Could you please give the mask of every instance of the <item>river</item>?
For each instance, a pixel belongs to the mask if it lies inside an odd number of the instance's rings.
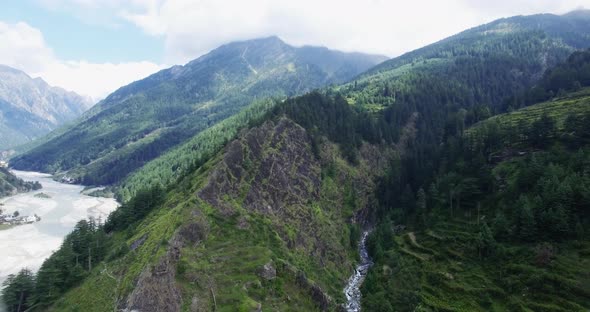
[[[361,260],[357,266],[354,273],[349,279],[344,291],[347,300],[346,307],[346,311],[351,312],[357,312],[361,311],[361,300],[362,296],[360,288],[366,276],[368,271],[373,264],[367,250],[366,243],[367,238],[371,231],[364,231],[359,242],[359,252]]]
[[[50,175],[34,172],[12,171],[18,177],[27,181],[39,181],[44,187],[40,190],[0,199],[0,208],[9,213],[18,210],[21,215],[31,215],[35,214],[41,217],[41,221],[36,223],[18,226],[5,230],[0,230],[0,286],[9,274],[16,274],[23,266],[33,271],[37,271],[45,259],[50,256],[53,251],[59,248],[65,235],[72,231],[78,221],[90,217],[101,218],[105,220],[109,213],[118,207],[116,200],[108,198],[100,198],[82,195],[83,186],[60,183],[52,180]],[[34,197],[39,193],[44,193],[51,198]]]

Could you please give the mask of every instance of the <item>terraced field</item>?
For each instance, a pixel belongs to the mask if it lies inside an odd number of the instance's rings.
[[[590,307],[590,273],[587,268],[590,267],[590,244],[583,242],[559,245],[554,259],[548,266],[540,267],[535,264],[535,246],[514,246],[509,244],[499,243],[497,254],[481,261],[475,246],[479,228],[476,224],[462,220],[456,219],[450,222],[443,222],[426,232],[407,232],[394,236],[395,250],[403,260],[399,263],[410,263],[410,266],[419,266],[422,274],[419,278],[419,292],[422,299],[419,311],[585,311]]]

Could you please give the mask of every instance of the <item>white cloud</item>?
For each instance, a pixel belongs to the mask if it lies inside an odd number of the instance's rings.
[[[450,0],[444,1],[430,0],[230,0],[36,0],[49,10],[60,10],[77,17],[82,22],[109,27],[120,27],[126,23],[132,23],[148,34],[162,37],[165,45],[165,57],[163,61],[168,64],[181,64],[193,59],[227,42],[271,35],[277,35],[293,45],[321,45],[346,51],[360,51],[395,56],[439,40],[468,28],[502,17],[523,14],[548,13],[562,13],[583,6],[590,6],[589,0]],[[58,60],[44,41],[40,31],[23,23],[9,25],[0,23],[0,62],[19,68],[42,77],[53,84],[98,98],[103,97],[118,87],[147,75],[161,68],[158,64],[143,62],[94,64],[80,60]]]
[[[169,0],[129,1],[119,7],[119,15],[141,28],[148,34],[164,36],[166,47],[166,61],[172,63],[182,63],[195,58],[226,42],[270,35],[278,35],[290,43],[299,45],[304,44],[323,45],[340,50],[378,53],[394,56],[436,41],[463,30],[500,17],[547,12],[562,13],[588,3],[588,0],[500,0],[496,1],[480,0],[417,0],[407,1],[385,0],[249,0]],[[81,1],[98,2],[98,0],[59,0],[64,1]]]
[[[163,66],[145,61],[141,62],[111,63],[91,63],[84,61],[55,61],[47,65],[42,71],[31,73],[31,75],[41,77],[52,85],[59,86],[76,92],[83,95],[89,95],[95,100],[100,100],[120,87],[150,75],[165,67]]]
[[[0,21],[0,63],[25,71],[33,77],[41,77],[51,85],[57,86],[91,97],[95,100],[99,100],[118,88],[129,83],[147,76],[163,68],[163,66],[149,62],[105,63],[92,63],[81,60],[61,60],[56,57],[51,48],[47,46],[41,31],[25,23],[7,24]]]
[[[0,21],[0,62],[7,65],[19,68],[25,68],[29,71],[37,71],[43,68],[49,62],[54,59],[52,50],[47,47],[44,40],[41,32],[25,23],[7,24]]]

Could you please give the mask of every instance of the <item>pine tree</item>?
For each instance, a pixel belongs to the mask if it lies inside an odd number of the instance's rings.
[[[519,238],[526,241],[532,241],[535,239],[537,232],[537,226],[535,218],[531,207],[529,201],[524,198],[524,200],[519,200],[519,209],[520,209],[518,221],[518,230]]]
[[[2,291],[2,298],[9,311],[19,312],[27,310],[30,306],[30,298],[35,290],[35,282],[33,273],[27,269],[22,269],[16,276],[11,274],[3,284],[4,288]]]

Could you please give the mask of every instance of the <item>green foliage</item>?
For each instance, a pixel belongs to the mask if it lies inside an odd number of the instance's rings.
[[[206,310],[219,305],[221,311],[262,307],[279,310],[316,308],[301,285],[304,275],[337,299],[342,301],[342,283],[350,272],[345,264],[351,260],[359,229],[347,224],[358,210],[359,197],[351,191],[363,160],[359,151],[363,143],[395,147],[396,153],[374,192],[379,205],[369,213],[376,226],[366,245],[375,262],[363,285],[363,304],[366,310],[436,311],[541,310],[585,310],[589,298],[586,255],[588,247],[583,230],[588,223],[590,152],[587,145],[584,114],[558,119],[552,111],[529,115],[535,106],[501,116],[521,116],[508,133],[503,132],[505,117],[487,118],[506,109],[504,102],[530,89],[541,75],[544,67],[560,63],[576,48],[589,45],[587,24],[565,16],[515,17],[479,27],[388,62],[347,85],[269,104],[201,134],[151,165],[154,175],[142,170],[125,185],[119,196],[132,199],[110,217],[105,228],[115,236],[128,237],[124,245],[114,244],[104,268],[115,267],[118,277],[107,283],[104,276],[75,265],[63,266],[53,262],[36,280],[43,279],[40,302],[53,302],[65,289],[51,289],[53,278],[70,287],[86,275],[88,279],[57,303],[61,307],[75,304],[83,297],[82,307],[114,302],[130,294],[140,273],[159,262],[179,227],[195,222],[207,225],[208,237],[183,247],[175,272],[184,299],[199,293]],[[251,124],[285,116],[303,126],[311,136],[311,149],[322,162],[319,200],[271,214],[248,211],[241,206],[241,194],[219,194],[219,199],[236,211],[225,213],[202,202],[196,195],[206,182],[211,168],[219,159],[222,146]],[[88,121],[105,124],[133,120],[132,110],[120,115],[117,106],[135,110],[145,103],[156,103],[146,111],[165,118],[154,128],[142,118],[137,120],[134,140],[116,140],[134,136],[118,128],[119,133],[104,133],[104,142],[117,153],[125,153],[139,146],[157,146],[157,154],[187,140],[204,127],[174,134],[175,142],[163,130],[178,124],[197,124],[204,119],[191,119],[194,112],[219,108],[217,88],[202,89],[209,102],[187,109],[184,100],[174,97],[172,103],[151,99],[162,94],[187,95],[192,80],[183,81],[185,89],[159,84],[158,75],[127,87],[105,101],[125,101],[88,115]],[[256,269],[272,260],[277,266],[278,278],[267,282],[256,276]],[[324,139],[338,144],[345,159],[320,159],[328,144]],[[273,79],[246,87],[246,95],[269,89]],[[64,246],[58,253],[71,256],[85,251],[83,242],[77,248]],[[144,185],[155,186],[161,182],[164,186],[166,202],[159,201],[161,190],[140,191]],[[62,161],[92,166],[95,157],[70,160],[67,152]],[[244,161],[245,176],[255,176],[256,163]],[[240,190],[247,190],[255,181],[240,177]],[[151,145],[163,137],[174,145]],[[576,108],[582,109],[582,94],[574,99]],[[101,287],[95,296],[89,296],[94,285]],[[506,151],[515,147],[524,148],[522,153]],[[112,120],[100,115],[112,110]],[[151,92],[135,93],[149,85]],[[174,120],[176,114],[186,115],[186,119]],[[123,248],[141,241],[138,248]],[[102,155],[103,146],[91,152]],[[395,223],[406,223],[407,232]],[[68,275],[60,272],[61,267],[68,267]],[[73,143],[86,137],[70,137]],[[208,121],[216,123],[229,115]],[[243,79],[239,74],[226,79]],[[213,113],[225,115],[221,108]],[[247,74],[252,69],[240,67]],[[185,299],[184,307],[193,304]]]
[[[0,168],[0,198],[11,195],[15,193],[22,192],[27,192],[41,189],[42,185],[37,181],[33,182],[29,181],[24,181],[13,174],[5,168]]]
[[[60,248],[44,261],[36,275],[25,269],[16,276],[10,276],[4,284],[5,288],[2,293],[2,299],[11,311],[24,311],[32,307],[39,308],[45,308],[51,305],[63,294],[83,281],[96,265],[104,259],[111,245],[111,241],[103,229],[103,225],[92,219],[88,221],[84,220],[77,223],[73,231],[67,235]]]
[[[546,308],[556,302],[573,310],[583,310],[590,294],[584,286],[588,277],[580,277],[581,284],[566,280],[556,280],[555,275],[565,274],[573,278],[585,264],[581,263],[569,267],[563,264],[573,260],[578,249],[568,242],[575,240],[587,241],[584,232],[576,232],[590,222],[589,208],[590,170],[590,148],[586,140],[587,135],[581,123],[572,122],[569,114],[551,115],[542,112],[536,105],[508,114],[502,115],[468,130],[469,135],[459,138],[448,137],[442,153],[447,159],[434,174],[425,200],[418,195],[419,206],[423,208],[426,201],[426,222],[421,221],[423,214],[419,208],[414,217],[399,218],[420,231],[419,239],[428,242],[421,245],[405,243],[401,240],[390,238],[392,234],[382,235],[379,231],[374,234],[371,252],[378,266],[404,261],[393,254],[398,251],[402,259],[409,258],[420,263],[408,269],[426,283],[417,288],[391,283],[388,279],[374,280],[387,292],[394,293],[385,299],[400,309],[412,309],[418,306],[439,309],[463,308],[470,310],[486,310],[495,305],[510,310],[516,306],[532,309]],[[396,210],[403,210],[405,215],[412,213],[413,204],[404,198],[402,191],[396,198],[384,211],[385,219],[400,215]],[[527,122],[519,124],[517,134],[505,133],[497,124],[509,124],[514,116],[527,117]],[[526,299],[503,293],[498,288],[522,291],[525,287],[544,294]],[[395,295],[419,292],[419,300],[408,303],[396,300]],[[410,178],[401,172],[388,179],[396,186]],[[582,112],[588,112],[587,95],[576,95]],[[525,265],[516,269],[507,264],[494,268],[486,262],[491,261],[506,261],[512,265]],[[502,280],[495,277],[500,272],[506,272],[518,280]],[[559,285],[566,285],[574,291],[565,295]],[[467,272],[478,275],[484,281],[474,282]],[[484,282],[486,291],[471,289]],[[567,117],[573,125],[562,126]],[[431,256],[438,260],[440,264],[430,263]],[[539,245],[533,250],[527,246],[532,243]],[[515,254],[515,251],[527,254],[526,258]],[[527,267],[533,264],[547,271]],[[491,216],[491,227],[484,221]],[[557,100],[555,107],[566,104]],[[530,117],[527,112],[541,112]],[[556,258],[560,258],[558,266],[553,263]],[[461,269],[457,268],[456,260],[461,262]],[[508,141],[515,136],[519,141]],[[478,300],[494,294],[494,297]],[[516,148],[523,152],[512,152]]]
[[[529,105],[548,100],[556,96],[562,96],[568,92],[577,91],[583,87],[590,87],[590,50],[584,51],[577,51],[570,55],[566,61],[546,71],[541,79],[535,87],[521,95],[510,99],[506,101],[507,105],[513,105],[513,107],[519,107],[525,105]]]
[[[274,99],[256,101],[252,104],[237,114],[228,118],[196,135],[187,142],[178,146],[159,157],[149,162],[122,181],[117,192],[118,198],[123,201],[129,200],[139,190],[152,187],[159,183],[165,187],[171,186],[188,174],[199,168],[214,155],[218,153],[228,142],[236,137],[241,130],[258,124],[275,105]]]
[[[104,226],[104,230],[108,232],[124,230],[131,225],[141,220],[154,209],[162,204],[165,198],[166,194],[164,190],[159,184],[148,189],[139,191],[132,199],[126,202],[110,214]]]
[[[527,244],[549,241],[568,248],[560,261],[574,261],[577,248],[566,244],[582,236],[574,232],[589,222],[587,197],[588,145],[585,122],[589,111],[587,91],[577,84],[575,93],[561,93],[557,100],[513,111],[531,103],[513,101],[532,87],[541,72],[536,57],[549,51],[551,66],[566,59],[569,49],[558,41],[583,42],[556,29],[542,33],[548,26],[542,16],[513,18],[479,27],[383,64],[355,83],[341,88],[349,102],[358,105],[375,104],[388,108],[418,112],[417,137],[409,144],[401,160],[394,160],[387,175],[380,181],[377,191],[380,208],[374,211],[380,224],[369,241],[370,253],[376,262],[363,287],[367,298],[371,297],[375,302],[363,301],[364,307],[387,307],[387,302],[397,310],[458,310],[475,311],[553,308],[556,302],[573,310],[583,310],[588,300],[587,277],[580,277],[581,285],[562,280],[554,283],[572,285],[575,294],[565,294],[549,280],[556,274],[577,275],[585,264],[554,266],[550,272],[510,270],[508,265],[492,266],[488,261],[506,261],[512,264],[535,264],[534,257]],[[528,299],[512,294],[532,286],[544,295]],[[391,221],[405,224],[416,232],[393,235]],[[574,67],[586,62],[579,53],[568,59]],[[515,279],[508,282],[498,278],[508,272]],[[526,20],[537,20],[538,29],[533,31]],[[510,108],[511,113],[488,118]],[[389,276],[390,268],[405,268]],[[549,69],[543,79],[552,80]],[[414,281],[406,285],[398,279]],[[411,191],[423,189],[416,195]],[[523,284],[517,280],[528,278]]]
[[[131,173],[170,150],[186,142],[204,130],[235,114],[257,100],[272,97],[283,98],[349,79],[384,59],[368,55],[348,54],[311,47],[297,48],[289,46],[275,37],[227,44],[183,66],[175,66],[121,88],[96,105],[75,124],[68,126],[67,130],[51,136],[48,141],[13,159],[14,168],[55,173],[68,172],[68,177],[87,185],[108,185],[120,182]]]
[[[33,304],[31,298],[35,291],[35,276],[29,269],[23,269],[16,275],[9,275],[7,279],[3,283],[2,296],[2,300],[6,307],[8,312],[19,312],[28,310]]]

